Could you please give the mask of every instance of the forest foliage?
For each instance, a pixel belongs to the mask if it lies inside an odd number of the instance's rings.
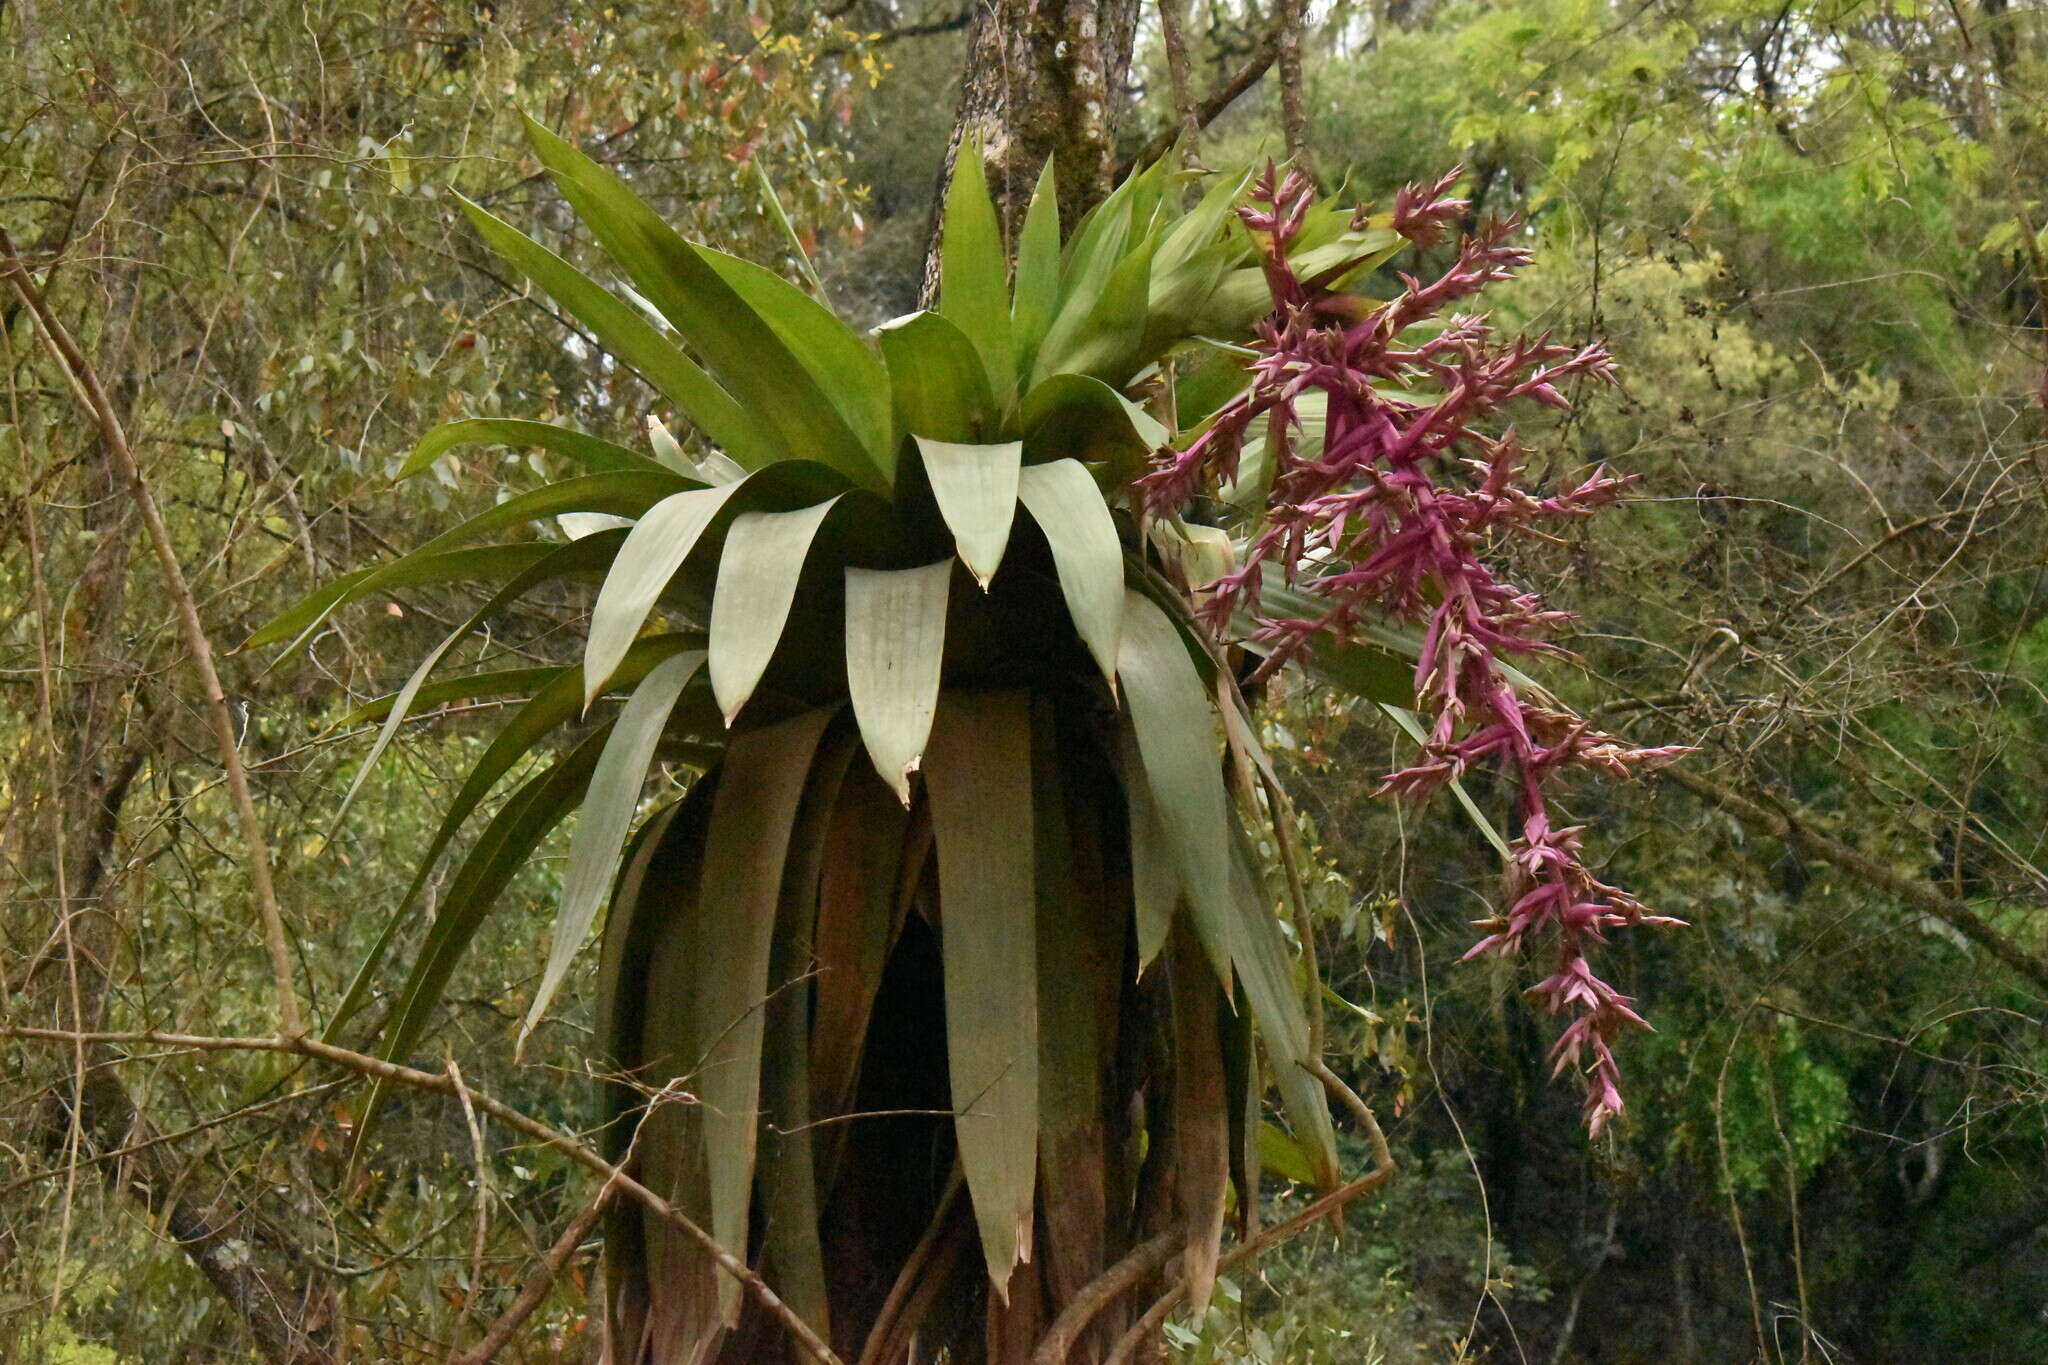
[[[1263,712],[1308,847],[1335,1067],[1381,1111],[1402,1173],[1346,1219],[1222,1283],[1208,1313],[1168,1324],[1174,1359],[1208,1362],[1490,1359],[1987,1361],[2047,1357],[2048,1199],[2044,793],[2048,793],[2048,333],[2048,21],[2007,0],[1470,0],[1312,6],[1301,91],[1308,160],[1324,188],[1379,203],[1457,163],[1475,214],[1519,214],[1537,264],[1491,299],[1501,325],[1607,342],[1621,377],[1556,417],[1517,415],[1533,467],[1555,481],[1602,462],[1638,480],[1619,507],[1514,551],[1513,575],[1579,615],[1573,658],[1542,663],[1540,679],[1606,731],[1701,751],[1653,781],[1573,784],[1560,800],[1607,876],[1689,927],[1619,938],[1604,961],[1656,1030],[1621,1046],[1627,1117],[1590,1143],[1546,1060],[1556,1024],[1521,995],[1526,964],[1457,961],[1499,901],[1498,858],[1451,798],[1397,805],[1374,793],[1415,747],[1379,710],[1283,680]],[[943,4],[642,6],[14,3],[0,13],[0,227],[109,385],[217,646],[230,647],[314,586],[564,472],[544,454],[469,447],[394,485],[417,435],[454,417],[548,417],[639,447],[648,391],[497,264],[457,210],[457,193],[600,269],[522,138],[522,112],[599,152],[686,235],[798,276],[807,251],[839,310],[870,326],[914,307],[968,16]],[[593,1190],[586,1171],[437,1095],[395,1093],[368,1159],[348,1162],[361,1096],[306,1058],[20,1037],[19,1028],[241,1036],[274,1029],[271,980],[229,795],[164,582],[99,438],[25,308],[0,298],[0,740],[0,851],[8,877],[0,1115],[0,1357],[76,1362],[250,1359],[246,1295],[309,1283],[345,1359],[442,1358],[490,1324]],[[488,698],[407,727],[338,821],[376,727],[358,716],[477,605],[456,589],[395,592],[336,616],[288,663],[254,649],[221,660],[311,1015],[327,1020],[500,717]],[[565,1130],[590,1123],[591,975],[576,967],[517,1057],[513,1045],[540,985],[570,840],[559,830],[513,886],[410,1056]],[[563,588],[492,617],[480,663],[509,670],[571,663],[589,594]],[[1262,48],[1267,10],[1204,0],[1178,8],[1190,83],[1206,90]],[[595,1329],[592,1256],[577,1256],[507,1360],[585,1359]],[[1185,149],[1217,168],[1287,155],[1286,114],[1269,78]],[[1122,137],[1129,152],[1177,119],[1168,43],[1141,22]],[[1514,794],[1473,776],[1470,799],[1505,826]],[[1269,1176],[1276,1209],[1306,1196]]]

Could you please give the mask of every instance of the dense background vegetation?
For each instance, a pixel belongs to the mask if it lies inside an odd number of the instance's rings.
[[[1232,1283],[1205,1320],[1170,1329],[1188,1361],[1735,1360],[1991,1361],[2048,1358],[2047,878],[2041,870],[2048,771],[2048,449],[2043,440],[2048,20],[2000,0],[1341,3],[1311,12],[1301,113],[1318,178],[1369,200],[1461,161],[1479,212],[1522,214],[1540,262],[1501,302],[1515,323],[1611,341],[1626,385],[1525,438],[1559,472],[1602,459],[1642,477],[1632,501],[1517,567],[1584,618],[1579,659],[1543,676],[1609,730],[1704,749],[1671,778],[1581,791],[1570,808],[1620,882],[1692,928],[1633,936],[1614,971],[1660,1030],[1625,1049],[1630,1120],[1589,1145],[1544,1058],[1551,1031],[1497,965],[1456,965],[1498,884],[1494,856],[1452,805],[1400,810],[1370,796],[1405,741],[1380,718],[1297,687],[1272,696],[1271,729],[1323,863],[1321,936],[1343,1066],[1387,1115],[1403,1171],[1387,1193]],[[229,644],[306,586],[534,479],[522,456],[472,455],[434,483],[387,484],[412,435],[449,416],[554,414],[629,440],[637,384],[501,276],[452,212],[451,190],[553,233],[569,226],[517,141],[519,109],[597,146],[691,234],[766,261],[783,257],[758,176],[772,179],[847,314],[874,323],[913,306],[968,18],[944,3],[746,9],[735,5],[16,4],[0,12],[0,222],[51,298],[110,386],[216,639]],[[232,1288],[311,1284],[347,1359],[439,1358],[497,1313],[588,1191],[579,1172],[436,1099],[400,1100],[348,1185],[345,1090],[303,1063],[7,1039],[0,1103],[0,1358],[85,1362],[249,1359],[254,1343]],[[271,1028],[265,963],[228,803],[164,589],[127,499],[23,308],[0,301],[0,742],[0,849],[8,885],[0,977],[10,1024],[241,1035]],[[312,1008],[332,1006],[483,731],[461,715],[414,728],[343,826],[331,818],[367,742],[347,710],[394,684],[464,604],[426,593],[348,615],[288,667],[224,661]],[[538,976],[556,865],[543,861],[452,988],[444,1026],[416,1055],[565,1127],[587,1117],[587,1001],[571,986],[515,1064],[511,1040]],[[1268,42],[1265,11],[1199,2],[1184,15],[1191,85],[1207,90]],[[1280,99],[1265,83],[1204,131],[1201,160],[1227,166],[1284,150]],[[583,601],[568,593],[495,622],[487,658],[561,660]],[[590,1345],[582,1259],[508,1359],[582,1359]],[[1124,138],[1132,150],[1175,117],[1166,49],[1151,17],[1140,29]]]

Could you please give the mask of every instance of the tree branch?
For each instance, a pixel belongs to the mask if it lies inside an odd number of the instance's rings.
[[[503,1102],[456,1080],[451,1074],[426,1072],[340,1047],[310,1036],[251,1037],[179,1034],[154,1030],[88,1033],[21,1026],[0,1026],[0,1036],[70,1043],[144,1044],[202,1052],[255,1051],[304,1056],[397,1085],[460,1099],[526,1137],[565,1156],[641,1202],[649,1210],[696,1242],[724,1272],[739,1281],[791,1335],[817,1365],[846,1365],[756,1272],[692,1219],[589,1146]]]
[[[1194,107],[1190,114],[1157,131],[1119,171],[1119,179],[1133,169],[1149,164],[1165,154],[1189,124],[1198,130],[1206,127],[1264,76],[1279,54],[1285,21],[1265,34],[1245,64]]]
[[[562,1271],[611,1201],[618,1187],[614,1180],[604,1183],[548,1251],[511,1306],[492,1325],[473,1350],[455,1360],[452,1365],[488,1365],[507,1344],[544,1300]]]
[[[131,448],[121,422],[96,371],[47,304],[4,230],[0,230],[0,269],[35,319],[40,333],[100,426],[103,442],[119,478],[127,484],[149,536],[205,692],[217,744],[249,859],[249,877],[270,961],[282,1033],[295,1037],[305,1032],[291,972],[288,944],[274,891],[267,846],[236,741],[235,728],[213,660],[212,648],[168,531]]]
[[[1925,880],[1900,874],[1857,849],[1813,829],[1805,811],[1774,799],[1769,807],[1677,765],[1656,770],[1658,776],[1734,816],[1753,829],[1794,844],[1807,853],[1833,865],[1884,892],[1939,919],[2041,989],[2048,990],[2048,961],[2030,952],[1990,925],[1965,901],[1949,896]]]

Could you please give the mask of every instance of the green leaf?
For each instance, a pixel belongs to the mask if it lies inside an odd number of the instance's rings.
[[[1000,409],[976,351],[958,325],[940,314],[922,311],[884,324],[875,330],[888,370],[898,418],[906,432],[939,440],[972,443],[997,433]]]
[[[1134,590],[1127,592],[1119,671],[1130,721],[1162,830],[1177,864],[1197,932],[1220,981],[1229,982],[1234,967],[1269,1055],[1287,1112],[1329,1181],[1336,1178],[1334,1134],[1320,1086],[1307,1070],[1307,1023],[1275,919],[1257,898],[1235,852],[1235,835],[1221,773],[1217,715],[1177,629],[1153,601]]]
[[[924,767],[939,873],[949,1076],[959,1152],[992,1285],[1005,1304],[1012,1270],[1031,1256],[1039,1094],[1035,886],[1029,702],[1025,693],[950,692],[942,697]]]
[[[793,226],[761,160],[756,158],[752,163],[763,198],[772,218],[781,232],[811,293],[821,298],[825,292],[809,254]]]
[[[818,1174],[812,1118],[809,1038],[815,977],[813,945],[827,832],[853,752],[852,739],[841,730],[833,732],[819,748],[792,832],[770,958],[762,1066],[762,1133],[757,1187],[763,1220],[762,1241],[781,1297],[823,1337],[829,1337],[828,1293],[819,1228]]]
[[[1156,358],[1196,332],[1211,294],[1231,268],[1245,259],[1250,243],[1232,212],[1249,178],[1249,173],[1237,178],[1217,177],[1196,208],[1165,232],[1152,263],[1144,337],[1137,357],[1145,362]]]
[[[1366,272],[1383,264],[1408,246],[1406,238],[1387,227],[1343,231],[1330,242],[1290,252],[1290,263],[1301,280],[1312,287],[1341,289]]]
[[[409,699],[412,707],[437,707],[453,702],[492,697],[528,695],[556,677],[564,670],[559,667],[542,666],[477,673],[427,684],[419,688]],[[364,703],[327,727],[326,733],[333,733],[387,718],[399,703],[402,693],[394,692]]]
[[[470,220],[487,244],[591,331],[607,351],[639,373],[710,438],[744,465],[756,467],[795,452],[780,447],[740,403],[634,308],[516,228],[458,195]]]
[[[1263,1121],[1258,1124],[1257,1140],[1260,1164],[1266,1170],[1296,1183],[1312,1186],[1318,1182],[1306,1153],[1294,1138],[1270,1122]]]
[[[1081,373],[1122,384],[1138,367],[1148,319],[1152,259],[1159,242],[1155,236],[1137,246],[1109,272],[1093,308],[1085,315],[1064,309],[1052,328],[1033,368],[1034,382],[1055,373]]]
[[[389,1061],[404,1061],[423,1034],[462,955],[502,891],[546,834],[580,802],[610,727],[602,727],[513,794],[485,828],[451,882],[387,1026],[379,1056]],[[365,1151],[388,1087],[380,1078],[373,1087],[356,1130],[353,1153]]]
[[[334,817],[334,827],[339,827],[376,764],[419,699],[429,676],[453,647],[540,582],[575,572],[597,569],[612,558],[623,538],[623,532],[606,532],[564,545],[543,547],[549,551],[506,584],[425,656],[384,712],[386,720]]]
[[[845,569],[845,629],[847,686],[861,736],[876,769],[906,808],[910,805],[909,775],[918,767],[931,728],[940,682],[948,599],[954,561],[947,559],[921,568],[904,570],[874,570],[852,567]]]
[[[335,611],[379,588],[419,587],[448,582],[489,580],[528,568],[557,547],[543,542],[522,542],[424,554],[416,552],[391,563],[349,573],[323,585],[258,628],[239,646],[237,653],[289,641],[297,643]]]
[[[809,459],[834,467],[856,481],[886,489],[869,451],[806,366],[771,325],[719,274],[701,249],[685,241],[613,174],[529,119],[528,139],[562,191],[608,253],[625,268],[639,290],[698,352],[737,402],[737,409],[761,434],[744,449],[706,430],[742,466],[758,470],[781,458]]]
[[[672,655],[652,668],[624,705],[612,727],[611,736],[594,769],[565,872],[548,960],[518,1038],[522,1045],[558,991],[596,916],[599,904],[610,887],[662,732],[681,692],[705,661],[703,652],[689,651]]]
[[[407,555],[376,572],[389,578],[373,577],[378,586],[405,581],[406,566],[499,529],[544,520],[572,512],[592,512],[635,518],[666,496],[696,485],[665,469],[653,468],[604,472],[557,481],[507,499],[449,531],[434,537]]]
[[[1253,175],[1248,170],[1235,177],[1217,175],[1196,206],[1166,230],[1154,260],[1154,304],[1172,296],[1184,274],[1207,275],[1207,269],[1195,264],[1216,250],[1218,236],[1232,220],[1231,211]]]
[[[1140,974],[1154,961],[1167,942],[1176,911],[1182,899],[1181,872],[1161,825],[1134,737],[1126,726],[1121,733],[1119,767],[1123,774],[1128,820],[1134,916]]]
[[[797,512],[744,512],[732,523],[720,562],[710,624],[710,672],[713,690],[727,724],[731,725],[754,692],[779,643],[815,537],[840,500],[838,496]]]
[[[1005,248],[999,223],[986,184],[981,147],[971,138],[957,148],[941,229],[939,312],[958,325],[978,349],[997,401],[1007,404],[1016,384]]]
[[[954,535],[959,557],[985,591],[1000,565],[1016,514],[1022,442],[1011,442],[998,445],[963,445],[919,437],[917,442],[932,491],[946,524]]]
[[[1100,379],[1076,374],[1056,374],[1036,384],[1021,405],[1018,424],[1033,464],[1068,457],[1088,462],[1109,461],[1114,471],[1133,465],[1145,455],[1169,441],[1168,430],[1140,406]]]
[[[867,479],[840,465],[856,481],[885,491],[893,483],[897,438],[888,372],[860,336],[825,306],[770,271],[735,256],[698,246],[695,253],[763,320],[815,382],[865,451],[870,471]]]
[[[764,1018],[772,943],[793,824],[829,712],[814,710],[775,725],[733,735],[721,769],[706,841],[696,920],[697,1037],[707,1041],[696,1090],[702,1108],[703,1150],[708,1161],[712,1235],[726,1247],[747,1247],[750,1199],[757,1148]],[[719,1283],[720,1307],[728,1326],[737,1321],[741,1285],[727,1275]]]
[[[662,464],[627,448],[574,429],[531,420],[473,418],[449,422],[433,428],[422,437],[394,479],[402,481],[423,472],[451,448],[468,444],[481,444],[539,448],[573,461],[588,472],[599,473],[617,470],[661,470]],[[678,469],[674,471],[689,476],[689,471]]]
[[[1124,587],[1122,549],[1115,522],[1099,489],[1085,467],[1070,458],[1026,467],[1020,471],[1018,497],[1048,541],[1058,577],[1074,626],[1114,691],[1122,619]]]
[[[1059,214],[1054,161],[1048,157],[1020,230],[1011,317],[1018,373],[1029,373],[1035,356],[1057,311],[1060,297],[1061,255]]]

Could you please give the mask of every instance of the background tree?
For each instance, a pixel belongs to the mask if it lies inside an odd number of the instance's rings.
[[[1361,799],[1403,743],[1372,713],[1295,694],[1268,731],[1316,843],[1320,956],[1372,1017],[1331,1016],[1339,1070],[1386,1111],[1403,1176],[1336,1243],[1302,1244],[1174,1331],[1177,1351],[1223,1359],[1446,1358],[1717,1359],[1754,1340],[1762,1358],[2003,1359],[2033,1351],[2043,1209],[2026,1176],[2041,1160],[2039,791],[2040,293],[2042,27],[2026,6],[1522,5],[1320,7],[1304,40],[1306,141],[1327,184],[1382,198],[1417,167],[1464,158],[1479,210],[1522,209],[1548,263],[1518,287],[1526,319],[1613,340],[1626,388],[1524,439],[1574,466],[1596,452],[1646,474],[1642,495],[1599,530],[1516,566],[1604,633],[1580,648],[1597,681],[1543,673],[1612,730],[1711,743],[1660,796],[1577,797],[1575,810],[1624,835],[1613,877],[1696,927],[1617,955],[1663,1034],[1632,1053],[1634,1122],[1589,1150],[1542,1074],[1542,1034],[1504,975],[1453,966],[1494,875],[1455,808],[1399,815]],[[859,6],[822,33],[798,10],[760,30],[735,9],[231,7],[212,16],[11,3],[0,221],[115,394],[218,641],[230,641],[339,566],[490,501],[502,455],[465,455],[456,484],[382,491],[411,434],[461,410],[557,411],[624,438],[635,385],[498,282],[438,194],[451,183],[521,222],[560,226],[512,130],[518,107],[613,150],[672,221],[762,260],[783,250],[751,181],[750,136],[843,308],[873,323],[914,307],[968,19],[957,7]],[[449,1097],[398,1095],[355,1201],[340,1199],[339,1071],[134,1042],[87,1046],[9,1039],[3,1354],[81,1359],[220,1358],[259,1340],[164,1232],[186,1227],[335,1303],[327,1338],[357,1358],[435,1356],[483,1331],[595,1191],[564,1155]],[[234,1034],[268,1026],[268,981],[217,764],[155,569],[58,368],[10,297],[4,520],[6,983],[9,1027],[160,1026]],[[331,823],[363,744],[319,743],[338,676],[367,701],[475,604],[426,588],[339,624],[301,668],[224,661],[311,1008],[332,1004],[483,739],[474,715],[406,729],[342,829]],[[543,856],[468,957],[424,1056],[532,1112],[577,1122],[568,1050],[591,996],[575,973],[517,1068],[507,1061],[556,886]],[[1266,67],[1271,13],[1230,4],[1186,7],[1187,99],[1176,101],[1163,33],[1140,20],[1120,133],[1122,156]],[[590,1249],[570,1240],[554,1290],[503,1358],[578,1358],[589,1338]],[[1278,97],[1259,83],[1203,133],[1212,164],[1286,145]],[[493,622],[503,667],[560,662],[567,593]],[[149,1129],[76,1130],[66,1117],[73,1076],[118,1080]],[[207,1215],[145,1219],[143,1199]],[[797,109],[810,144],[778,141]]]

